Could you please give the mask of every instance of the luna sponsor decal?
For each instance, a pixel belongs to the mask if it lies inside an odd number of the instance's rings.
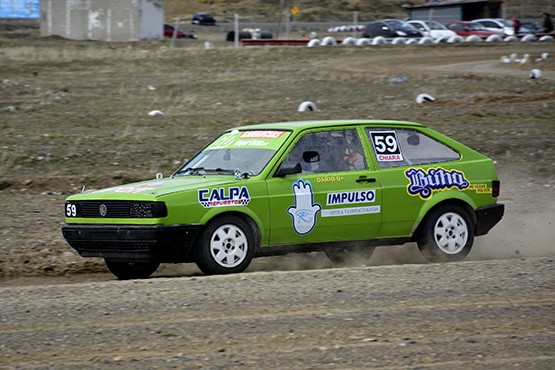
[[[461,190],[465,189],[469,187],[469,183],[466,179],[463,172],[455,170],[446,170],[440,167],[438,168],[431,168],[426,170],[411,168],[405,171],[405,176],[410,182],[407,187],[407,190],[410,195],[417,196],[423,199],[426,199],[430,197],[434,191],[439,191],[454,188]]]
[[[250,196],[247,188],[245,186],[241,187],[220,188],[208,189],[198,189],[198,200],[201,205],[206,208],[232,206],[246,206],[250,201]]]
[[[317,215],[321,210],[320,204],[314,202],[314,196],[311,183],[302,179],[299,179],[293,183],[293,190],[295,205],[288,208],[287,212],[292,218],[294,231],[299,235],[307,235],[316,227]]]
[[[375,201],[375,190],[362,190],[360,191],[328,193],[327,198],[326,205],[339,205],[346,204],[367,203]]]

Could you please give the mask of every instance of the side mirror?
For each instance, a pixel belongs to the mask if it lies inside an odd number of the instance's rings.
[[[303,161],[307,163],[313,163],[318,162],[320,161],[320,157],[318,152],[316,151],[307,151],[303,152]]]
[[[302,168],[300,163],[296,162],[295,164],[284,162],[282,164],[275,174],[274,177],[283,177],[287,175],[297,174],[302,172]]]

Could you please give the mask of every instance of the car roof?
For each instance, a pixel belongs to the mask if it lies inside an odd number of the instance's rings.
[[[321,128],[328,128],[342,126],[366,126],[381,127],[385,128],[390,127],[421,128],[426,126],[422,124],[412,122],[389,120],[318,120],[314,121],[301,121],[285,122],[265,123],[250,125],[236,127],[233,129],[244,130],[271,129],[276,130],[287,130],[300,131],[308,129]]]

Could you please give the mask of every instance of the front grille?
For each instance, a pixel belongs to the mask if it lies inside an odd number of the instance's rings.
[[[66,203],[66,211],[68,204],[76,206],[76,213],[72,217],[91,218],[161,218],[167,216],[167,209],[164,202],[136,201],[117,201],[112,200],[108,201],[84,201],[70,202]]]

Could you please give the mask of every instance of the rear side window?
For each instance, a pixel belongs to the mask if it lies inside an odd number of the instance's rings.
[[[380,168],[389,168],[406,166],[427,164],[452,161],[460,159],[460,154],[449,147],[422,133],[414,130],[406,129],[375,129],[369,128],[366,131],[372,145],[377,162]]]

